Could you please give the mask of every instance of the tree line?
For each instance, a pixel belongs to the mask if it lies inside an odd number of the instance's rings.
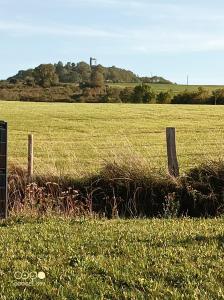
[[[179,104],[216,105],[224,105],[224,89],[220,88],[215,90],[211,92],[200,86],[196,91],[190,91],[186,90],[175,95],[172,90],[163,91],[159,92],[155,92],[152,87],[146,84],[142,84],[132,88],[126,88],[119,91],[118,93],[114,90],[110,89],[105,98],[106,102],[136,103],[149,104]]]
[[[0,100],[28,101],[43,102],[69,102],[78,103],[82,102],[91,103],[131,103],[154,104],[201,104],[224,105],[224,89],[217,89],[211,92],[201,87],[194,91],[190,91],[186,90],[177,94],[176,94],[170,89],[166,91],[156,92],[150,85],[143,83],[138,84],[134,87],[124,87],[105,85],[102,75],[96,69],[91,74],[91,78],[89,84],[82,83],[79,85],[75,85],[69,84],[53,86],[46,88],[39,86],[28,86],[21,83],[18,84],[0,83]]]

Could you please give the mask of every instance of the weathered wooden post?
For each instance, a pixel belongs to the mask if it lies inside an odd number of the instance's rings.
[[[0,219],[3,218],[7,218],[8,212],[8,196],[7,198],[8,190],[7,171],[7,123],[3,121],[0,121]]]
[[[30,181],[32,179],[33,173],[33,136],[34,135],[30,134],[28,136],[28,180]]]
[[[175,128],[172,128],[168,127],[167,129],[166,127],[166,132],[167,148],[168,166],[168,170],[170,175],[176,177],[180,176],[179,175],[179,169],[177,157],[176,150],[176,145],[175,132]]]

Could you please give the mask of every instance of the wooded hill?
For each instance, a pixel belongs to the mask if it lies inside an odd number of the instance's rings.
[[[33,69],[24,70],[20,70],[17,74],[7,79],[7,81],[11,83],[15,83],[22,82],[28,85],[52,86],[58,83],[86,83],[90,82],[92,73],[93,67],[91,69],[90,65],[84,62],[75,63],[69,62],[65,64],[59,61],[57,64],[43,64]],[[105,83],[141,83],[139,82],[148,83],[171,83],[171,82],[161,77],[153,76],[155,77],[140,77],[135,74],[131,71],[115,67],[116,66],[109,67],[105,67],[101,65],[96,66],[98,72],[102,73],[103,77]],[[39,79],[44,77],[49,79],[43,82]]]

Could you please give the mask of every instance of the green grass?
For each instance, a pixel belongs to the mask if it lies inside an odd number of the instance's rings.
[[[211,92],[214,90],[219,89],[223,89],[224,87],[223,85],[193,85],[167,84],[149,84],[147,85],[151,86],[154,91],[158,93],[158,92],[170,90],[174,93],[172,94],[177,94],[182,92],[186,90],[190,91],[189,92],[197,90],[199,87],[203,87],[205,89],[210,91]],[[111,87],[117,87],[121,88],[130,87],[134,87],[139,84],[135,83],[116,83],[114,84],[110,84]]]
[[[60,300],[67,299],[132,299],[224,299],[224,294],[224,250],[224,219],[203,220],[205,219],[162,220],[157,219],[149,220],[84,220],[60,219],[25,220],[17,217],[17,221],[8,220],[0,226],[0,264],[1,280],[0,299],[20,300],[33,299],[56,299]],[[42,279],[37,278],[34,272],[45,272],[46,278]],[[33,275],[35,279],[19,279],[22,274],[25,278],[27,274]]]
[[[85,173],[98,171],[104,161],[118,158],[124,155],[128,157],[137,156],[159,168],[166,168],[166,151],[165,130],[166,126],[174,126],[177,130],[177,151],[182,172],[199,163],[211,159],[223,158],[224,148],[224,106],[154,105],[110,104],[74,104],[7,102],[0,101],[1,119],[8,121],[9,125],[9,161],[26,167],[27,157],[27,133],[34,133],[35,149],[35,173],[42,173],[67,174],[81,176]]]

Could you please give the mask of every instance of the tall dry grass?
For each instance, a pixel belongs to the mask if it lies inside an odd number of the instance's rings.
[[[9,209],[11,214],[18,214],[25,213],[37,215],[54,214],[60,215],[75,216],[96,215],[110,217],[173,217],[186,216],[197,217],[218,216],[224,213],[224,161],[211,162],[194,168],[183,176],[177,179],[170,176],[162,171],[156,171],[143,161],[140,161],[134,157],[130,157],[123,160],[110,162],[106,163],[102,169],[98,174],[88,177],[80,179],[75,179],[67,177],[58,177],[50,175],[40,176],[40,175],[33,177],[33,181],[30,184],[27,179],[27,174],[23,169],[13,166],[10,168],[9,177]]]

